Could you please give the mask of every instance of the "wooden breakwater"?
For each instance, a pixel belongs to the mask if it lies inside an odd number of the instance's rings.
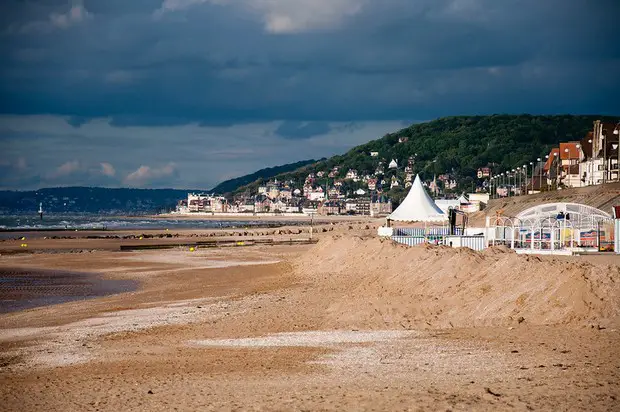
[[[308,239],[310,238],[296,239],[291,238],[289,239],[255,239],[233,240],[217,240],[217,239],[202,241],[182,243],[164,243],[158,244],[126,245],[120,245],[120,251],[153,250],[165,249],[184,248],[209,248],[232,247],[245,247],[259,245],[295,245],[314,244],[318,242],[318,239]]]

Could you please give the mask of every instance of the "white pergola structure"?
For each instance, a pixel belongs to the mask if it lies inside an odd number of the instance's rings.
[[[532,251],[551,251],[586,249],[594,249],[598,250],[602,243],[613,242],[613,221],[611,215],[599,209],[587,205],[572,203],[551,203],[538,205],[523,211],[515,217],[498,217],[493,222],[489,221],[487,232],[490,245],[503,244],[517,250]]]

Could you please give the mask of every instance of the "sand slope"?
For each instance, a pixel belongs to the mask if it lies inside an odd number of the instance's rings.
[[[519,324],[569,324],[579,326],[611,326],[620,324],[620,268],[616,266],[596,265],[574,259],[542,258],[533,256],[521,256],[503,248],[493,248],[480,253],[468,249],[422,246],[411,248],[375,238],[347,237],[334,236],[324,239],[296,263],[296,273],[302,281],[311,282],[327,302],[326,327],[346,328],[392,328],[502,326]]]

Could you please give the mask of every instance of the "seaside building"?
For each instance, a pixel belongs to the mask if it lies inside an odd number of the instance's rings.
[[[325,199],[325,193],[322,187],[318,187],[318,188],[312,190],[308,192],[308,194],[307,199],[311,201],[321,201]]]
[[[566,143],[560,143],[559,148],[561,174],[560,178],[565,187],[577,187],[581,186],[580,169],[580,164],[584,157],[579,142],[568,142]]]
[[[191,213],[222,213],[228,211],[228,204],[226,198],[219,196],[189,193],[187,201],[187,211]]]

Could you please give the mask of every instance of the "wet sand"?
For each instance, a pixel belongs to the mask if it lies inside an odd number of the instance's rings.
[[[95,274],[49,270],[33,269],[28,270],[22,269],[6,268],[0,270],[0,313],[4,313],[80,300],[133,291],[138,288],[138,282],[130,279],[104,279]]]
[[[333,328],[333,302],[346,298],[350,293],[329,289],[329,278],[316,283],[296,274],[295,264],[308,257],[309,246],[282,246],[190,251],[182,249],[123,253],[113,250],[122,239],[69,239],[74,248],[95,252],[73,253],[53,245],[60,240],[45,240],[47,247],[34,254],[1,255],[0,268],[27,271],[42,269],[97,274],[106,279],[138,281],[140,286],[135,291],[0,314],[0,404],[3,410],[62,411],[103,410],[167,411],[172,410],[487,410],[618,410],[620,406],[619,330],[581,325],[533,325],[527,321],[506,327],[446,328],[415,328],[388,323],[389,311],[380,314],[387,322],[371,323],[361,319],[357,328]],[[325,256],[314,257],[325,265]]]

